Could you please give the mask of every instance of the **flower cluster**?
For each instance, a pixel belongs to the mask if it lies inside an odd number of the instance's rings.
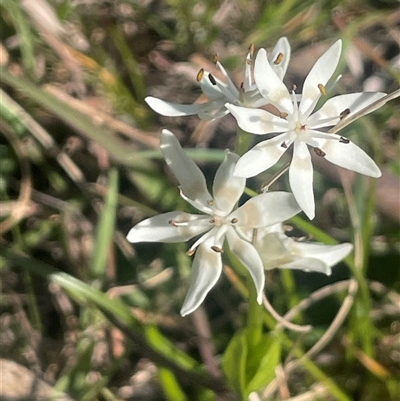
[[[310,219],[314,218],[313,170],[311,160],[310,147],[319,156],[339,166],[373,177],[382,175],[374,161],[361,149],[348,139],[337,134],[335,127],[339,127],[345,119],[364,115],[385,103],[385,93],[352,93],[329,98],[316,112],[317,103],[327,97],[330,81],[339,61],[342,45],[339,39],[318,59],[305,80],[301,95],[283,85],[283,80],[290,58],[290,46],[286,38],[281,38],[269,55],[263,48],[259,50],[254,60],[254,47],[247,54],[244,80],[240,88],[236,87],[216,56],[214,60],[224,79],[220,80],[203,69],[198,73],[197,80],[208,101],[201,104],[177,104],[151,97],[145,99],[149,106],[162,115],[173,116],[198,115],[200,119],[212,120],[231,113],[243,130],[256,135],[273,134],[267,139],[257,144],[241,157],[228,151],[214,178],[211,195],[208,189],[204,175],[183,150],[175,136],[169,130],[162,130],[161,151],[180,184],[180,194],[200,214],[192,214],[178,211],[162,214],[142,221],[129,231],[127,238],[129,242],[179,242],[198,237],[188,251],[189,256],[194,254],[192,280],[181,311],[182,316],[191,313],[200,305],[209,291],[216,283],[222,271],[221,254],[225,245],[237,256],[252,277],[257,293],[257,301],[261,303],[264,284],[264,269],[279,268],[299,269],[330,274],[332,266],[351,253],[352,245],[347,243],[334,246],[298,241],[284,234],[281,223],[303,210]],[[238,203],[245,188],[246,178],[254,176],[273,166],[293,144],[293,154],[289,169],[289,182],[292,193],[282,192],[268,192],[255,196],[239,207]]]

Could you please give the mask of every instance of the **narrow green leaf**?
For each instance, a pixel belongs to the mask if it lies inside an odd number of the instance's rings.
[[[186,369],[194,369],[198,367],[197,362],[186,354],[175,347],[167,338],[163,336],[155,326],[146,326],[145,329],[145,335],[146,339],[150,345],[161,353],[173,360],[181,366]]]
[[[229,384],[236,392],[244,397],[246,396],[246,363],[248,352],[247,339],[247,335],[246,331],[241,331],[232,338],[227,347],[223,356],[222,367]]]
[[[108,191],[106,196],[104,208],[101,213],[100,221],[97,227],[92,261],[90,270],[92,278],[99,280],[103,279],[105,274],[107,263],[107,259],[115,228],[115,220],[118,201],[118,170],[114,167],[109,170],[109,180]]]
[[[249,379],[246,389],[246,394],[249,395],[252,391],[256,391],[266,386],[275,376],[275,371],[280,361],[281,347],[278,338],[268,335],[264,335],[258,347],[250,351],[248,357],[249,361],[248,363],[251,364],[253,358],[257,363],[257,369],[254,373],[253,377]]]
[[[159,376],[160,380],[166,399],[170,401],[186,401],[187,399],[176,378],[174,374],[168,369],[164,368],[159,368]]]

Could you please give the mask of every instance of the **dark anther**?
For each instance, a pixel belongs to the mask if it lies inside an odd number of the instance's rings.
[[[213,85],[217,85],[217,83],[215,79],[211,73],[208,75],[210,81]]]
[[[315,147],[313,148],[316,155],[320,157],[323,157],[327,154],[319,148],[317,147]]]
[[[350,140],[346,139],[348,138],[340,137],[339,142],[342,143],[346,144],[350,143]]]
[[[350,110],[351,109],[347,108],[345,110],[340,113],[340,118],[341,120],[350,114]]]

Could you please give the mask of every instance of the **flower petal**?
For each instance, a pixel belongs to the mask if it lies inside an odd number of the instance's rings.
[[[325,87],[327,83],[335,71],[339,61],[340,57],[342,44],[341,40],[338,40],[317,60],[305,80],[302,92],[302,98],[299,106],[299,110],[302,115],[310,114],[312,110],[309,110],[322,93],[318,85],[322,85]]]
[[[276,75],[282,80],[286,73],[288,65],[290,60],[291,52],[291,48],[288,39],[285,37],[281,37],[278,41],[275,46],[268,58],[269,62],[273,69]]]
[[[323,261],[315,258],[307,257],[298,257],[290,262],[281,264],[275,267],[283,269],[287,269],[302,270],[306,272],[316,272],[323,273],[327,275],[331,275],[331,268]]]
[[[292,247],[297,253],[302,255],[307,258],[311,258],[318,259],[325,263],[329,267],[336,265],[340,261],[346,257],[353,250],[353,245],[349,243],[345,243],[336,245],[328,245],[316,243],[312,243],[300,242],[293,241]]]
[[[230,111],[237,121],[239,127],[248,132],[261,135],[276,132],[283,132],[287,130],[288,125],[286,121],[264,110],[237,106],[226,102],[225,107]]]
[[[311,161],[311,157],[308,149],[306,143],[299,141],[295,141],[292,160],[289,170],[289,180],[291,189],[298,204],[311,221],[315,216],[315,207],[313,189],[313,167]]]
[[[347,113],[347,109],[351,115],[367,107],[371,104],[385,96],[385,93],[375,92],[363,92],[361,93],[354,93],[337,96],[330,99],[315,113],[310,116],[307,121],[307,125],[311,128],[315,129],[318,128],[332,126],[336,125],[341,119],[341,113]]]
[[[221,164],[216,173],[213,184],[213,193],[215,202],[215,206],[218,210],[229,214],[240,197],[243,193],[245,187],[246,179],[241,177],[233,176],[234,167],[239,158],[239,156],[228,151],[225,156],[224,160]]]
[[[199,234],[211,228],[212,226],[209,222],[209,216],[197,215],[190,214],[178,211],[174,211],[152,217],[145,220],[139,223],[130,230],[127,235],[127,240],[132,243],[145,242],[184,242]],[[170,223],[171,221],[179,223],[191,222],[191,225],[174,225]]]
[[[206,203],[213,199],[207,189],[205,177],[196,164],[189,158],[180,145],[179,142],[172,132],[164,129],[161,136],[161,143],[160,147],[167,163],[180,183],[182,191],[186,196],[196,203],[198,208],[206,213],[210,213],[211,210],[208,203]]]
[[[287,192],[276,191],[274,192],[269,192],[255,196],[249,200],[229,216],[231,218],[237,218],[237,225],[241,227],[254,228],[258,228],[270,226],[284,221],[294,216],[301,210],[299,206],[296,202],[292,194]]]
[[[253,280],[256,289],[257,295],[257,302],[261,305],[263,292],[265,282],[265,278],[263,266],[261,259],[257,251],[254,246],[250,243],[241,239],[231,226],[226,235],[230,250],[234,253],[248,270]]]
[[[291,133],[285,133],[270,139],[263,141],[256,145],[241,157],[237,163],[233,174],[242,177],[252,177],[266,170],[275,164],[293,141]]]
[[[379,178],[382,174],[379,168],[373,160],[362,149],[352,142],[347,139],[335,134],[324,133],[316,131],[315,134],[318,134],[318,137],[314,137],[307,142],[312,146],[315,146],[321,149],[325,154],[324,158],[332,163],[349,170],[375,178]]]
[[[276,74],[270,64],[267,57],[267,53],[265,49],[260,49],[257,54],[255,62],[254,76],[257,86],[263,97],[267,98],[280,111],[286,112],[290,114],[293,110],[293,104],[289,93],[286,87],[280,78]]]
[[[210,248],[215,244],[211,237],[197,248],[193,263],[192,270],[191,281],[189,289],[180,312],[182,316],[184,316],[194,311],[203,301],[208,293],[218,280],[222,271],[222,262],[220,253],[216,252]]]
[[[164,116],[176,117],[181,116],[196,115],[204,109],[207,104],[181,104],[169,102],[153,97],[149,96],[145,98],[146,103],[156,112]]]

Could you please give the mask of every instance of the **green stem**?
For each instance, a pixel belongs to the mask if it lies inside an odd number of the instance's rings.
[[[252,139],[252,135],[251,134],[244,131],[238,127],[236,139],[235,149],[235,153],[236,153],[240,156],[242,156],[250,147]]]

